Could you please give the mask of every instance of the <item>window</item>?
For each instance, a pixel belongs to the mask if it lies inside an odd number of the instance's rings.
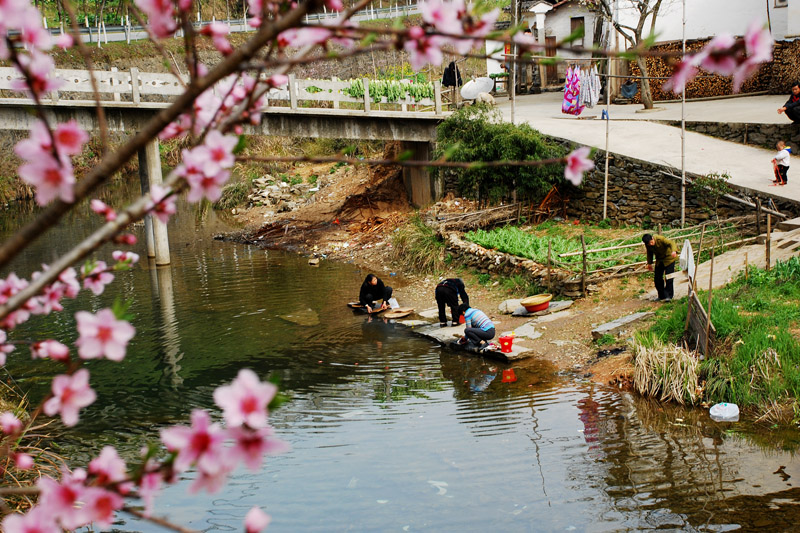
[[[775,4],[774,5],[776,8],[781,7],[787,7],[788,3],[788,0],[775,0]]]
[[[570,20],[570,32],[571,34],[577,31],[579,27],[584,27],[584,37],[583,37],[572,42],[573,47],[584,47],[585,29],[584,17],[572,17]]]

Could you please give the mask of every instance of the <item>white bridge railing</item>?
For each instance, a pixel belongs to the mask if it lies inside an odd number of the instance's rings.
[[[344,109],[371,113],[376,105],[392,104],[393,110],[442,115],[442,102],[440,81],[434,82],[434,98],[415,99],[409,95],[390,103],[385,96],[378,101],[370,96],[369,89],[370,80],[363,79],[364,97],[352,97],[346,91],[352,82],[334,79],[330,80],[297,79],[290,74],[288,84],[280,88],[273,88],[265,95],[267,108],[278,102],[278,108],[296,110],[307,109],[321,112]],[[165,98],[182,94],[188,77],[181,81],[171,74],[141,72],[136,67],[128,71],[93,71],[103,105],[128,107],[132,104],[140,104],[143,99],[168,104]],[[89,70],[58,69],[55,76],[64,82],[59,91],[50,93],[50,100],[43,103],[69,107],[70,102],[85,102],[93,99],[93,90]],[[0,99],[0,105],[14,104],[16,99],[29,104],[30,100],[25,93],[14,91],[14,80],[21,76],[14,68],[0,67],[0,89],[6,93],[5,98]]]

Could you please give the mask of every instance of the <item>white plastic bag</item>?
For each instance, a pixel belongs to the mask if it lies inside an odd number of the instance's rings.
[[[388,301],[388,303],[391,309],[395,309],[400,307],[399,304],[395,298],[390,298]]]
[[[688,239],[686,239],[683,245],[679,258],[680,269],[688,274],[690,280],[694,279],[695,272],[694,255],[691,245]]]
[[[719,422],[737,422],[739,419],[739,409],[736,404],[728,403],[718,403],[710,408],[709,413],[712,419]]]

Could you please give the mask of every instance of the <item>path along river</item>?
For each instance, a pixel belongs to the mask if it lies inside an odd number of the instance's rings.
[[[280,437],[291,444],[291,452],[269,459],[260,473],[238,470],[221,493],[188,495],[192,472],[157,499],[156,512],[188,527],[208,531],[241,531],[242,516],[256,504],[274,516],[270,531],[632,531],[653,529],[691,531],[753,530],[790,531],[800,522],[800,463],[791,450],[800,443],[800,433],[773,435],[738,424],[714,424],[704,413],[667,406],[557,374],[545,362],[521,369],[452,354],[393,325],[353,315],[343,304],[355,295],[365,274],[349,264],[325,262],[313,269],[297,255],[214,241],[209,236],[228,227],[210,210],[184,206],[170,225],[172,265],[157,270],[145,261],[132,272],[124,273],[99,298],[85,293],[60,316],[34,319],[13,337],[52,336],[73,341],[75,309],[107,307],[118,294],[130,299],[137,334],[123,363],[89,362],[98,399],[73,430],[59,432],[61,451],[78,467],[104,444],[113,444],[129,459],[166,424],[187,422],[192,408],[213,408],[212,390],[233,379],[240,367],[250,367],[262,375],[278,373],[291,400],[270,417]],[[84,207],[26,252],[20,272],[38,268],[100,222]],[[35,401],[46,392],[48,376],[20,349],[11,355],[8,370]],[[123,531],[159,531],[156,527],[121,514],[115,526]],[[321,317],[318,325],[299,325],[280,317],[309,309]],[[3,226],[4,235],[29,214],[8,211]],[[111,247],[98,254],[110,261]]]

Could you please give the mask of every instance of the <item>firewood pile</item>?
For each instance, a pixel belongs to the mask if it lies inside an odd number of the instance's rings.
[[[800,43],[795,41],[775,42],[774,62],[762,66],[760,70],[742,85],[740,92],[745,93],[768,91],[773,94],[788,94],[793,81],[800,78]],[[713,75],[701,70],[697,78],[686,85],[686,98],[714,97],[733,94],[732,78]],[[676,57],[646,57],[649,77],[662,77],[667,78],[673,74],[674,66],[679,59],[682,46],[680,40],[655,46],[653,50],[676,52]],[[650,80],[653,101],[679,99],[680,95],[662,90],[661,86],[668,80]],[[687,54],[698,52],[710,39],[687,41]],[[630,70],[633,77],[642,75],[635,62],[630,62]],[[636,103],[641,103],[641,91],[632,100]]]

